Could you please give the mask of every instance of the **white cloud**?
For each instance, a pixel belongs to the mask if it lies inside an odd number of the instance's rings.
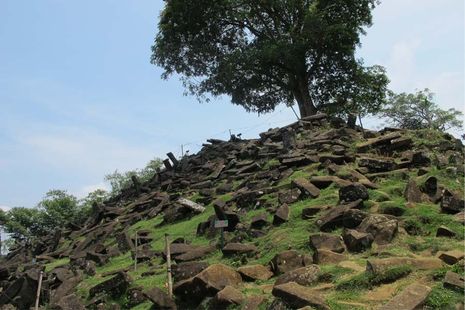
[[[415,39],[405,40],[397,42],[392,48],[391,51],[390,58],[387,64],[387,68],[391,81],[391,87],[397,91],[407,91],[411,87],[414,82],[415,69],[415,61],[417,52],[421,45],[420,39],[416,38]]]
[[[0,209],[6,212],[10,210],[11,208],[11,207],[3,205],[0,205]]]
[[[107,191],[111,190],[110,189],[110,188],[106,183],[102,182],[98,183],[84,186],[77,191],[75,195],[76,196],[79,198],[83,198],[87,196],[90,193],[94,191],[99,189]]]

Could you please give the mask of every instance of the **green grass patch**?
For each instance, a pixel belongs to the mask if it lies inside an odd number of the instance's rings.
[[[63,259],[58,259],[51,262],[47,264],[45,264],[45,271],[46,273],[51,271],[56,268],[64,265],[69,264],[70,260],[69,258],[61,258]]]
[[[425,303],[425,309],[452,310],[456,309],[455,305],[463,300],[463,292],[459,292],[453,291],[443,287],[442,284],[437,284],[439,285],[434,286]]]
[[[376,286],[387,283],[391,283],[411,273],[413,269],[409,266],[397,266],[388,269],[380,274],[374,274],[367,272],[361,273],[354,276],[348,279],[340,281],[336,286],[336,289],[344,291],[351,290],[365,290],[370,289]]]

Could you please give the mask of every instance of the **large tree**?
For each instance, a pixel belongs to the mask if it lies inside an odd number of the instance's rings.
[[[354,55],[356,47],[360,44],[360,35],[364,33],[364,27],[370,26],[372,21],[372,11],[378,0],[178,0],[168,0],[161,15],[158,33],[155,40],[151,62],[164,68],[164,79],[174,73],[179,74],[188,91],[203,99],[210,95],[229,95],[234,103],[242,106],[247,110],[261,113],[271,111],[280,103],[291,105],[297,102],[302,117],[315,114],[319,110],[323,110],[328,103],[337,101],[344,104],[337,96],[342,92],[337,88],[354,79],[358,66]]]

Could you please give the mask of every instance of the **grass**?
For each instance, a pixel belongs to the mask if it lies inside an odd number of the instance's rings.
[[[425,309],[450,310],[456,309],[455,305],[463,300],[463,292],[459,292],[453,291],[443,287],[442,284],[437,284],[439,285],[434,286],[425,303]]]
[[[348,279],[340,281],[336,286],[337,290],[347,291],[354,290],[365,290],[370,289],[376,286],[387,283],[391,283],[407,275],[412,272],[412,268],[409,266],[397,266],[388,269],[380,274],[373,274],[368,272],[364,272],[356,275]]]
[[[45,272],[49,272],[56,268],[64,265],[69,264],[70,260],[69,258],[61,258],[63,259],[58,259],[51,262],[47,264],[45,264]]]

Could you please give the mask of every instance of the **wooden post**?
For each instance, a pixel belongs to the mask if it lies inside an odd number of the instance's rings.
[[[43,271],[40,271],[38,283],[37,294],[36,292],[35,308],[33,309],[38,310],[39,308],[39,304],[41,288],[43,276]]]
[[[138,270],[137,269],[137,253],[138,237],[138,231],[136,231],[135,234],[135,246],[134,263],[134,271]]]
[[[168,286],[168,294],[171,299],[173,297],[172,288],[172,280],[171,261],[170,248],[168,234],[165,234],[165,240],[166,258],[167,266]]]

